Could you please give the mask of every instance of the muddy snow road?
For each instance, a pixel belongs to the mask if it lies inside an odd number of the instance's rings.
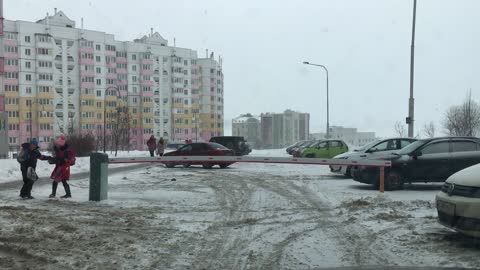
[[[480,267],[479,246],[472,240],[453,233],[437,224],[433,198],[440,185],[410,185],[406,190],[381,194],[367,186],[329,174],[328,168],[317,166],[234,164],[232,168],[207,170],[200,168],[183,168],[167,169],[162,166],[152,166],[109,177],[109,200],[100,203],[88,202],[88,183],[86,179],[72,181],[73,200],[48,200],[49,185],[34,187],[35,200],[25,201],[17,199],[17,191],[13,189],[0,190],[0,269],[276,269],[304,269],[361,265],[444,266]]]

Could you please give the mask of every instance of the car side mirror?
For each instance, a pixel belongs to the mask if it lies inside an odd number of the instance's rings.
[[[372,153],[377,151],[377,149],[375,148],[371,148],[365,152],[370,153]]]
[[[420,151],[415,151],[414,153],[413,151],[412,157],[415,159],[421,156],[422,156],[422,152]]]

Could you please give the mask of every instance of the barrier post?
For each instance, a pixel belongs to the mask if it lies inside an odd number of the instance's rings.
[[[385,174],[384,176],[385,172],[385,167],[382,166],[378,169],[380,169],[380,186],[379,184],[380,192],[383,193],[384,193],[384,184]]]
[[[109,163],[108,155],[103,153],[92,153],[90,156],[90,171],[89,194],[89,201],[97,201],[106,200],[108,196],[108,161]]]

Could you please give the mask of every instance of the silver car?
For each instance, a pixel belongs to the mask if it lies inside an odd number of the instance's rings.
[[[417,139],[409,138],[388,138],[390,139],[379,140],[369,143],[361,147],[350,152],[348,152],[335,156],[334,159],[344,159],[359,160],[387,154],[397,151],[401,149],[415,141]],[[351,172],[352,166],[339,166],[331,165],[330,169],[332,173],[336,173],[343,174],[348,177],[351,177]]]

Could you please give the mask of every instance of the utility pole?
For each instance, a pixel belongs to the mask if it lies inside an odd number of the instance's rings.
[[[411,48],[410,69],[410,95],[409,100],[408,117],[406,118],[406,122],[408,125],[408,137],[413,137],[414,135],[414,99],[413,95],[414,87],[414,54],[415,36],[416,14],[416,10],[417,0],[414,0],[413,4],[413,8],[412,31]]]

